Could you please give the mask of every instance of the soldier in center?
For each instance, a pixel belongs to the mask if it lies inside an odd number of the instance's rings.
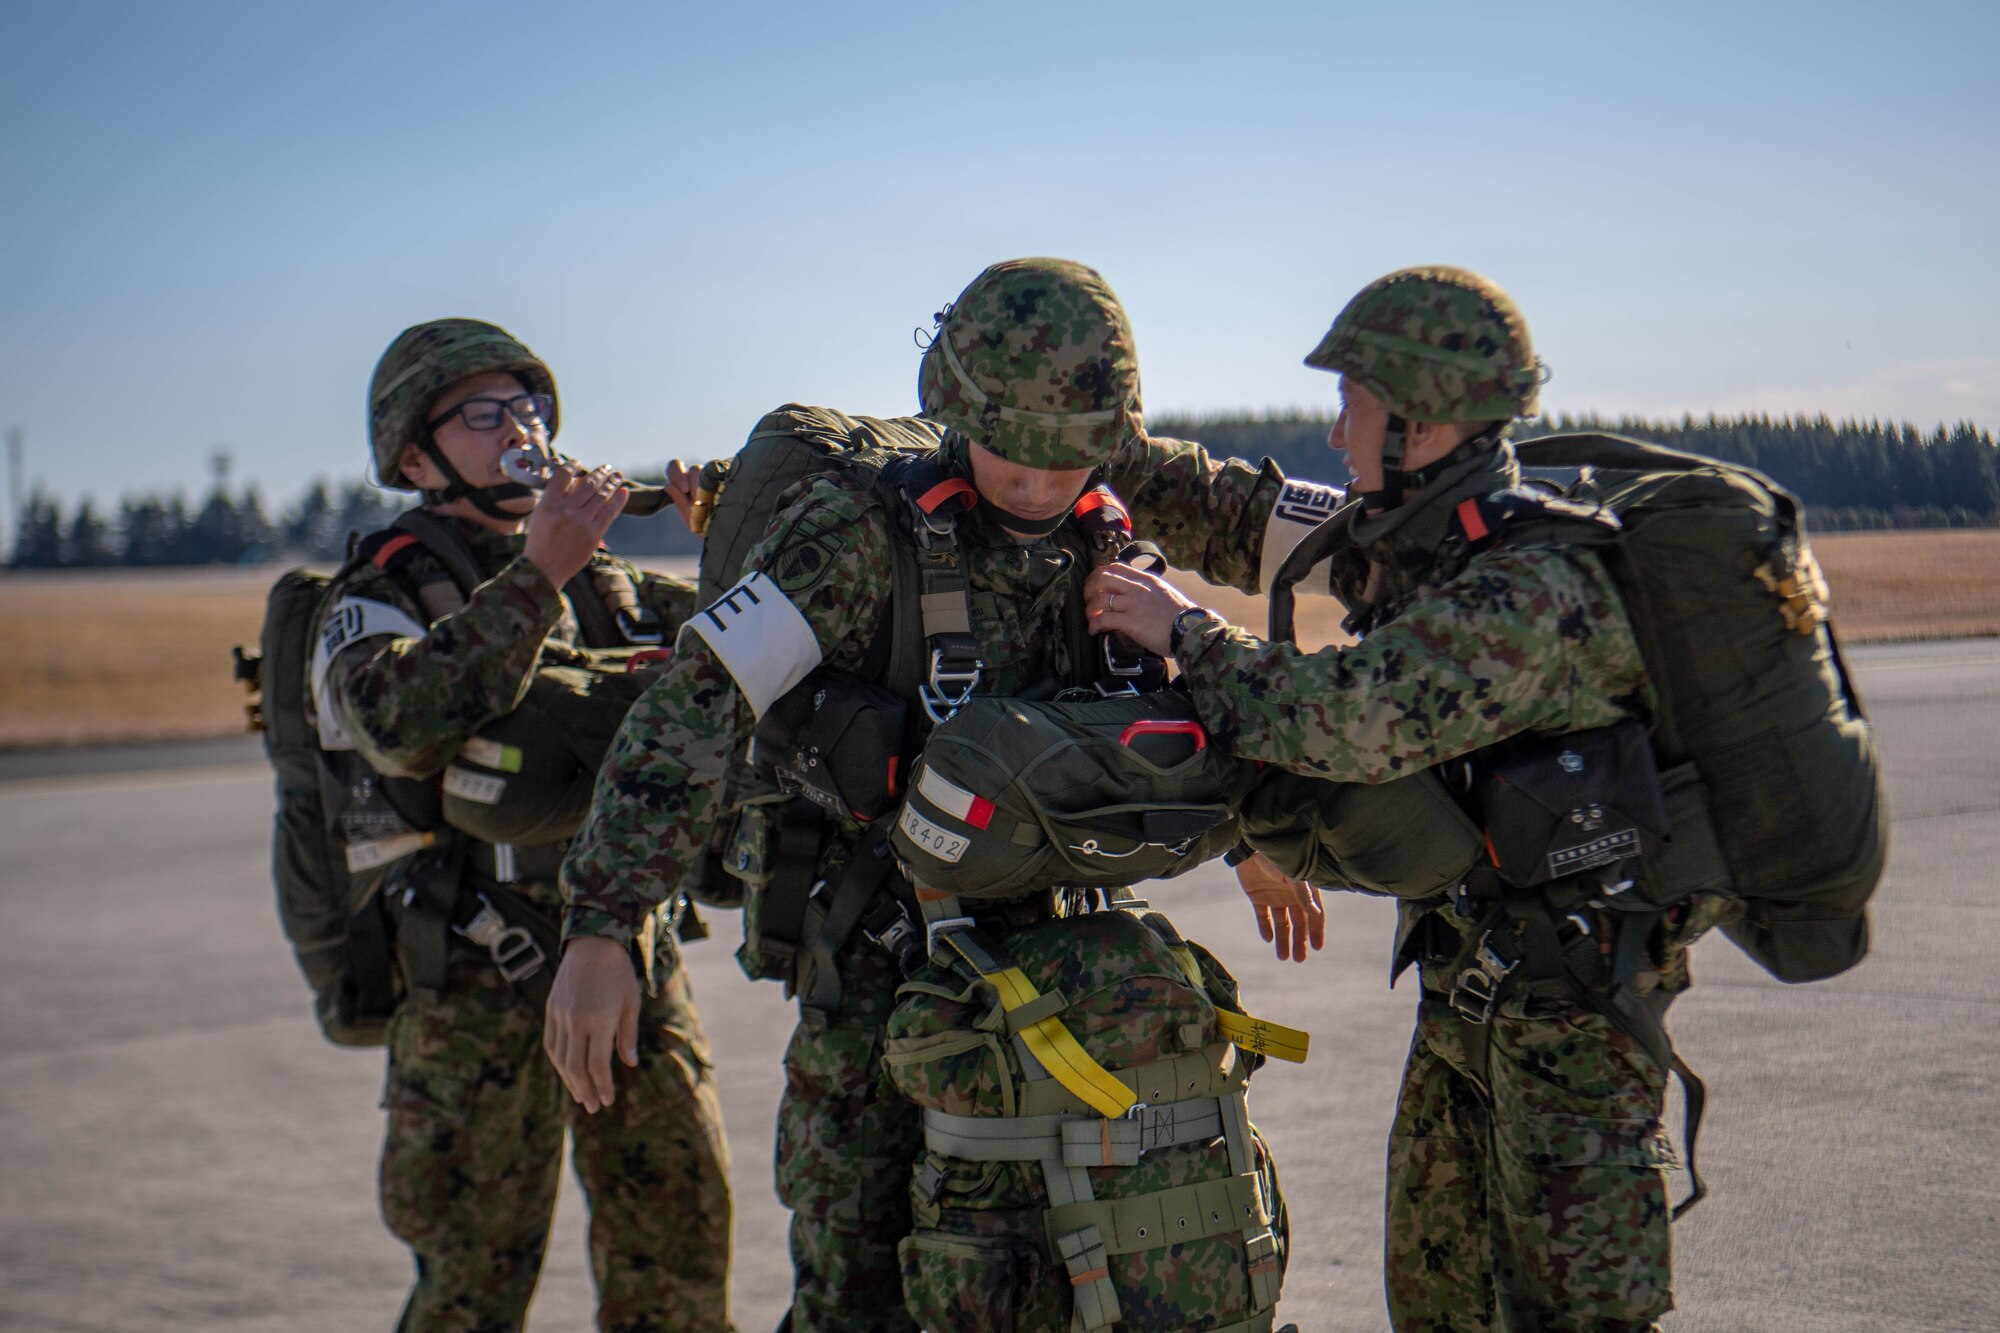
[[[670,666],[628,715],[598,780],[592,812],[564,867],[566,950],[549,1008],[548,1049],[574,1095],[589,1109],[611,1102],[611,1053],[631,1064],[631,1017],[640,1002],[625,944],[652,905],[675,893],[702,861],[713,829],[741,803],[734,786],[746,743],[776,718],[822,703],[827,674],[877,685],[898,680],[892,630],[911,636],[919,610],[896,592],[897,543],[916,543],[924,554],[922,672],[914,690],[867,706],[908,705],[914,737],[972,693],[1034,698],[1098,682],[1108,660],[1086,631],[1080,592],[1092,548],[1079,526],[1127,501],[1134,525],[1178,566],[1250,592],[1340,496],[1329,488],[1286,481],[1274,464],[1214,463],[1197,445],[1144,435],[1134,343],[1124,311],[1098,273],[1069,261],[1029,258],[990,266],[942,314],[918,375],[923,417],[873,425],[928,432],[933,445],[871,477],[865,468],[825,469],[788,494],[745,565],[746,578],[687,623]],[[779,1193],[790,1210],[795,1287],[787,1325],[796,1330],[909,1330],[896,1247],[911,1229],[910,1174],[924,1142],[915,1108],[886,1094],[879,1075],[885,1028],[906,970],[924,951],[898,903],[899,876],[878,835],[844,814],[802,831],[778,802],[744,804],[724,861],[747,888],[743,966],[751,976],[782,980],[803,1002],[788,1049],[775,1155]],[[789,409],[817,421],[856,424],[823,409]],[[798,895],[781,888],[799,882],[810,892],[802,936]]]

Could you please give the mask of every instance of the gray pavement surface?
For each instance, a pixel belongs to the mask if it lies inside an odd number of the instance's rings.
[[[380,1227],[373,1194],[381,1057],[325,1045],[274,919],[265,871],[271,784],[253,749],[238,742],[180,751],[6,756],[0,772],[0,1329],[302,1332],[391,1328],[410,1274],[406,1252]],[[2000,894],[2000,640],[1864,648],[1851,655],[1887,756],[1897,816],[1894,861],[1877,903],[1875,955],[1849,975],[1806,988],[1781,987],[1718,938],[1699,946],[1696,989],[1675,1009],[1678,1043],[1712,1090],[1700,1157],[1713,1195],[1678,1227],[1678,1333],[1700,1330],[1960,1330],[2000,1328],[2000,1162],[1992,1126],[2000,1051]],[[1415,997],[1383,987],[1391,911],[1385,903],[1344,896],[1333,902],[1328,950],[1300,967],[1273,961],[1225,874],[1205,869],[1152,895],[1239,973],[1252,1011],[1314,1033],[1311,1063],[1260,1074],[1252,1108],[1274,1144],[1293,1212],[1295,1251],[1281,1314],[1310,1331],[1384,1328],[1378,1269],[1383,1144]],[[770,1134],[790,1013],[774,985],[746,983],[733,967],[727,917],[689,959],[715,1049],[733,1147],[738,1205],[734,1318],[746,1331],[774,1326],[789,1290],[782,1215],[771,1193]],[[580,1207],[572,1187],[565,1194],[530,1327],[541,1333],[592,1326]]]

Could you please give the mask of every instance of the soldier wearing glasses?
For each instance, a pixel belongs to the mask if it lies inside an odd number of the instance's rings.
[[[645,1004],[639,1042],[647,1058],[621,1075],[617,1105],[579,1117],[540,1048],[546,986],[525,986],[461,932],[443,932],[427,987],[412,956],[415,925],[389,894],[406,994],[388,1025],[387,1125],[379,1179],[384,1220],[413,1250],[418,1275],[401,1329],[517,1330],[536,1284],[558,1186],[566,1128],[574,1133],[574,1166],[590,1207],[589,1248],[602,1329],[725,1330],[730,1221],[726,1149],[706,1041],[668,932],[658,929],[651,970],[664,979]],[[509,449],[543,450],[558,426],[555,384],[547,365],[504,330],[475,320],[439,320],[404,331],[382,356],[371,385],[370,426],[376,473],[387,488],[422,491],[431,539],[394,528],[366,539],[327,599],[313,683],[323,749],[355,749],[388,789],[429,790],[471,736],[521,705],[539,668],[575,659],[596,625],[647,623],[656,642],[693,611],[694,587],[614,561],[599,544],[628,495],[616,472],[559,466],[542,492],[511,481],[501,466]],[[553,879],[567,841],[531,846],[484,842],[439,827],[436,836],[458,849],[460,883],[441,896],[505,893],[556,925],[563,905]],[[434,548],[441,526],[481,579],[466,589]],[[622,592],[622,615],[605,616],[611,588]]]

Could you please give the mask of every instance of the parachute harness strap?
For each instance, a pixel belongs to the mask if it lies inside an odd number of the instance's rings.
[[[916,689],[928,721],[939,726],[975,695],[988,665],[972,629],[967,579],[957,529],[959,518],[979,501],[972,483],[927,463],[911,463],[894,477],[894,488],[905,504],[909,526],[917,548],[919,607],[927,661],[926,677]]]

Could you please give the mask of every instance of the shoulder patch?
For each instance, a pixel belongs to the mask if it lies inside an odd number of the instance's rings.
[[[690,619],[680,632],[698,635],[721,660],[758,717],[821,662],[823,655],[811,626],[785,592],[761,570],[749,576]]]

